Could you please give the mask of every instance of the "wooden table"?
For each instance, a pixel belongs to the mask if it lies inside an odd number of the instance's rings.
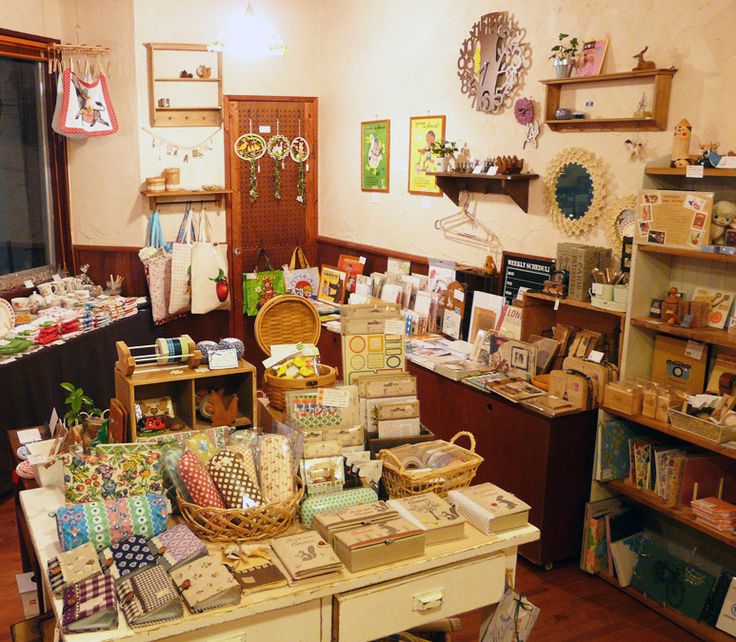
[[[117,630],[111,631],[61,636],[72,642],[101,642],[107,640],[153,640],[174,638],[215,642],[234,642],[242,639],[245,630],[248,642],[281,640],[312,642],[363,642],[409,628],[468,611],[496,604],[502,595],[505,583],[513,583],[518,546],[539,539],[539,530],[531,525],[489,537],[466,524],[465,538],[428,547],[424,556],[355,573],[342,572],[298,582],[294,585],[243,596],[240,605],[194,615],[188,613],[181,619],[131,630],[121,611]],[[20,499],[40,565],[46,569],[48,559],[60,552],[54,519],[48,514],[64,504],[62,490],[46,487],[21,492]],[[52,598],[51,603],[58,621],[61,616],[62,600]],[[432,608],[424,606],[430,597],[441,598],[441,604]],[[43,576],[44,588],[49,593],[48,577]]]

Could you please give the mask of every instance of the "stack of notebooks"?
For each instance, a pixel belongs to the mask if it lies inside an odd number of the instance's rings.
[[[455,507],[434,493],[430,492],[424,494],[389,500],[388,505],[397,511],[399,515],[425,532],[427,544],[434,544],[464,537],[464,526],[466,521]]]
[[[272,543],[273,550],[283,564],[292,582],[340,571],[344,566],[330,546],[316,531],[308,531],[298,534],[274,539]]]
[[[528,521],[530,506],[508,492],[491,483],[485,483],[474,486],[453,490],[448,493],[448,500],[470,524],[485,534],[492,534],[524,526]]]
[[[696,517],[696,521],[716,530],[724,532],[733,532],[736,528],[736,505],[718,498],[719,497],[708,497],[691,501],[691,507]]]

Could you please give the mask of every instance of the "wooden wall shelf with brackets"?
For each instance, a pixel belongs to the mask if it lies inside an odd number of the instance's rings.
[[[205,202],[215,202],[219,207],[223,207],[227,195],[232,193],[232,190],[226,189],[218,190],[186,190],[164,191],[153,191],[141,190],[141,194],[149,199],[149,207],[152,212],[160,205],[165,204],[192,202],[202,203]]]
[[[510,197],[524,212],[528,212],[529,181],[539,178],[538,174],[525,173],[519,174],[495,175],[449,172],[427,172],[427,174],[436,177],[437,185],[447,197],[459,206],[460,191],[476,192],[487,194],[504,194]]]

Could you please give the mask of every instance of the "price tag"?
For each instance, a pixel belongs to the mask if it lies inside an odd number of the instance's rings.
[[[491,175],[489,176],[496,175],[498,172],[498,167],[496,166],[492,166],[486,171],[486,175]]]
[[[24,287],[29,289],[33,289],[35,286],[32,280],[27,280],[25,281],[24,282]]]
[[[462,290],[458,289],[454,291],[454,297],[457,301],[464,302],[465,298],[465,294]]]
[[[686,168],[686,178],[697,178],[702,179],[704,176],[704,165],[688,165]]]
[[[362,256],[360,256],[359,259],[359,263],[365,265],[366,261],[366,257]]]
[[[269,134],[271,133],[271,129],[270,125],[259,125],[259,133],[263,134],[264,133]]]
[[[57,282],[61,281],[61,278],[59,274],[55,274],[52,276],[52,280],[55,282]]]
[[[209,370],[230,369],[237,368],[238,365],[237,352],[235,348],[228,349],[216,350],[209,354]]]
[[[55,408],[53,408],[48,423],[50,434],[53,438],[59,419],[58,414]]]
[[[349,401],[349,394],[346,389],[330,388],[320,388],[318,391],[317,401],[319,405],[344,408],[348,407]]]
[[[404,319],[387,319],[384,323],[384,334],[397,335],[403,335],[405,328],[405,323]]]
[[[588,356],[588,360],[593,362],[596,363],[601,363],[604,357],[604,353],[596,350],[592,350]]]
[[[685,352],[685,355],[696,360],[701,359],[705,348],[705,344],[697,341],[692,340],[688,340]]]
[[[559,308],[560,303],[560,299],[556,297],[554,305],[554,309],[556,312]]]
[[[478,175],[483,173],[483,165],[478,165],[474,167],[472,171],[472,174]]]

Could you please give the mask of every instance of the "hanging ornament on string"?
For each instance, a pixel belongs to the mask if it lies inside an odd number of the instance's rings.
[[[267,147],[265,139],[252,131],[252,120],[249,116],[249,132],[241,136],[235,141],[234,148],[235,154],[241,159],[249,163],[249,199],[250,203],[255,203],[258,199],[259,195],[257,189],[257,174],[260,170],[258,161],[266,152]]]
[[[301,118],[299,118],[298,125],[298,136],[292,140],[290,148],[290,155],[292,160],[297,163],[298,167],[297,194],[296,200],[306,208],[306,162],[310,154],[310,149],[307,140],[301,136]]]
[[[277,113],[276,122],[276,134],[268,139],[267,146],[267,151],[273,162],[273,175],[274,199],[281,200],[281,170],[284,169],[284,160],[290,155],[290,140],[285,136],[280,134],[280,121]]]
[[[205,158],[205,153],[213,150],[213,139],[222,131],[222,127],[208,136],[198,144],[189,146],[177,144],[162,138],[145,127],[141,127],[142,131],[151,136],[151,148],[158,151],[158,160],[163,161],[163,155],[172,156],[179,156],[180,152],[184,163],[188,163],[190,158]]]

